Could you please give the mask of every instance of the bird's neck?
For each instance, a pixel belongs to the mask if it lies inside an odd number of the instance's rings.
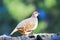
[[[33,18],[37,18],[38,17],[34,15],[30,16]]]

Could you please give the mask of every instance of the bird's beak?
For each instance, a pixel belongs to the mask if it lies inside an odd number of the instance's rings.
[[[39,16],[40,13],[36,11]]]
[[[38,16],[40,14],[38,11]]]
[[[38,14],[39,15],[40,15],[39,11]]]
[[[40,16],[40,13],[38,11],[38,16]]]

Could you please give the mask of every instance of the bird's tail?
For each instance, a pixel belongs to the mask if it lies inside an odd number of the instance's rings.
[[[19,30],[15,29],[11,32],[10,36],[11,35],[12,35]]]

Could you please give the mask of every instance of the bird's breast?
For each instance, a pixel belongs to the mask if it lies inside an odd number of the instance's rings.
[[[35,30],[37,27],[38,23],[38,19],[36,19],[38,18],[34,19],[34,23],[35,23],[33,30]]]

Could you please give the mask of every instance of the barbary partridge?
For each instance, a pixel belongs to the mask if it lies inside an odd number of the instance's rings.
[[[26,19],[19,23],[16,27],[12,32],[10,35],[11,35],[16,32],[18,32],[22,34],[23,35],[29,35],[32,31],[36,29],[38,24],[38,21],[37,17],[39,13],[36,11],[34,12],[33,12],[32,16],[30,18]]]

